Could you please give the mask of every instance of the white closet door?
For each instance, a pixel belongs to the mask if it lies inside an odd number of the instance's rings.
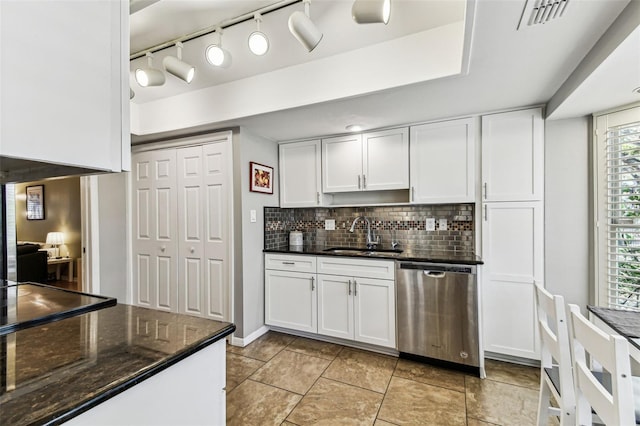
[[[203,173],[202,146],[177,149],[178,222],[179,230],[178,255],[179,262],[178,273],[179,286],[178,303],[178,312],[202,316],[204,312],[203,286],[204,258],[204,246],[205,234],[203,224],[203,217],[204,209],[202,204],[204,188],[203,183]]]
[[[177,306],[177,288],[176,273],[177,251],[176,239],[177,231],[176,210],[175,149],[137,153],[133,158],[132,178],[133,182],[133,215],[134,219],[133,228],[133,300],[136,305],[173,312]]]
[[[229,238],[230,219],[229,214],[229,183],[228,175],[230,170],[229,159],[229,145],[226,140],[224,142],[208,144],[203,146],[203,167],[204,171],[203,180],[204,190],[203,207],[205,236],[204,245],[204,268],[203,285],[201,289],[205,303],[205,309],[204,316],[212,319],[230,321],[229,306],[230,281],[229,274],[229,249],[231,245]]]

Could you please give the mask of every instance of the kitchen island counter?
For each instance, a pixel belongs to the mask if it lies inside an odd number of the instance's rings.
[[[144,385],[155,380],[172,380],[169,371],[180,371],[178,367],[192,364],[194,359],[203,357],[214,346],[219,346],[222,353],[222,364],[212,366],[217,376],[222,375],[222,387],[219,391],[224,397],[224,338],[235,330],[234,324],[119,304],[112,307],[13,332],[0,337],[0,377],[2,385],[0,393],[0,424],[22,425],[35,424],[57,424],[70,420],[86,424],[91,417],[86,416],[113,401],[144,389]],[[189,410],[178,405],[161,406],[170,395],[153,396],[148,402],[153,406],[126,407],[122,413],[133,421],[138,414],[149,411],[174,410]],[[146,385],[151,391],[188,393],[188,389],[157,385],[153,386]],[[208,373],[203,371],[201,380],[205,381]],[[206,409],[211,411],[215,408],[210,405]],[[101,412],[100,417],[110,422]]]
[[[262,250],[266,253],[276,253],[297,254],[329,256],[343,256],[365,258],[390,259],[391,260],[425,262],[476,265],[483,264],[481,258],[471,253],[452,251],[443,251],[413,248],[404,248],[401,253],[389,250],[376,252],[374,256],[366,253],[370,253],[360,247],[348,247],[331,245],[331,246],[319,244],[307,244],[300,246],[280,246]],[[362,250],[361,253],[353,252],[349,252],[349,249],[358,250]],[[343,249],[339,251],[330,251],[334,248]]]

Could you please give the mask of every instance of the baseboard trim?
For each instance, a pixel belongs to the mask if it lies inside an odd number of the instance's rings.
[[[268,326],[263,326],[249,335],[243,338],[237,337],[234,335],[231,337],[230,344],[234,346],[244,347],[246,346],[260,337],[265,334],[270,330]]]

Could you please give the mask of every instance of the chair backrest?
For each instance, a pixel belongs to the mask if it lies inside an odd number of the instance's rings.
[[[569,305],[571,345],[573,352],[575,389],[577,400],[577,418],[580,425],[592,424],[591,408],[608,425],[634,425],[635,421],[632,377],[630,370],[630,363],[628,342],[624,337],[607,334],[598,328],[580,313],[578,305]],[[591,366],[595,361],[611,374],[611,390],[606,389],[592,371]],[[590,363],[586,360],[589,353]]]
[[[541,368],[552,368],[555,364],[558,368],[560,384],[560,394],[566,406],[575,406],[575,400],[573,376],[572,371],[573,367],[565,306],[563,297],[559,295],[553,295],[543,288],[541,282],[535,282],[535,292],[536,296],[538,320],[541,342]]]

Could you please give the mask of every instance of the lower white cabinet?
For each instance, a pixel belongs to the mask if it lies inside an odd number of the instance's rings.
[[[265,324],[296,330],[317,333],[317,307],[316,274],[276,270],[265,270]]]

